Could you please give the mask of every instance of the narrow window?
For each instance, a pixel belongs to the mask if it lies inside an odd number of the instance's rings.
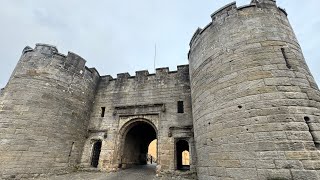
[[[286,63],[286,65],[288,69],[291,69],[291,65],[289,63],[285,50],[285,48],[281,48],[282,53]]]
[[[317,140],[316,135],[312,129],[311,125],[312,127],[312,125],[310,121],[310,118],[306,116],[305,115],[304,119],[308,127],[309,131],[311,135],[316,148],[320,149],[320,144]]]
[[[74,148],[74,143],[76,142],[72,142],[72,143],[69,153],[69,157],[70,157],[72,152]]]
[[[104,117],[105,115],[105,107],[101,107],[101,117]]]
[[[183,101],[178,101],[177,105],[177,109],[178,113],[184,113],[184,105]]]

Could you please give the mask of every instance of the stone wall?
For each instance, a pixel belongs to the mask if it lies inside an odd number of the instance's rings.
[[[26,47],[7,85],[2,93],[0,104],[0,174],[2,178],[7,178],[18,179],[22,177],[38,176],[40,174],[54,173],[70,169],[75,165],[79,163],[85,139],[92,102],[94,98],[95,90],[99,79],[99,75],[96,70],[85,67],[85,60],[75,54],[70,52],[67,56],[59,54],[57,49],[53,46],[42,44],[37,44],[35,48]]]
[[[237,7],[235,3],[229,4],[212,14],[212,22],[203,29],[198,29],[191,41],[189,57],[194,129],[198,162],[197,167],[198,176],[199,180],[210,179],[271,179],[275,178],[292,179],[319,179],[320,155],[318,148],[319,144],[320,102],[320,93],[303,57],[301,48],[288,21],[286,12],[276,6],[275,1],[268,0],[253,1],[249,6]]]
[[[90,122],[89,129],[92,132],[87,141],[84,151],[82,161],[82,166],[89,166],[93,140],[98,139],[103,139],[99,168],[106,170],[116,170],[120,162],[119,156],[122,152],[121,141],[122,131],[126,130],[128,124],[135,119],[144,119],[153,124],[157,131],[158,147],[158,171],[175,171],[175,161],[174,146],[175,138],[188,138],[192,148],[194,149],[193,142],[193,135],[191,129],[187,130],[189,134],[181,134],[174,132],[172,133],[172,128],[183,128],[192,126],[192,118],[191,103],[190,86],[188,66],[178,66],[177,71],[171,71],[167,68],[161,68],[157,69],[155,74],[149,74],[148,71],[140,71],[136,72],[136,76],[130,76],[128,73],[118,74],[116,80],[109,76],[102,76],[100,82],[95,100]],[[177,101],[184,101],[184,113],[177,113]],[[105,115],[101,118],[101,107],[105,107]],[[195,153],[193,153],[193,158],[195,161]]]

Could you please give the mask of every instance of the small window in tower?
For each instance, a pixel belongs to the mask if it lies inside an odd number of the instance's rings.
[[[177,106],[178,110],[177,108],[178,112],[179,113],[184,113],[184,106],[183,101],[178,101]]]
[[[105,113],[105,107],[101,107],[101,117],[104,117]]]
[[[69,157],[70,157],[72,152],[74,148],[74,143],[76,142],[72,142],[72,143],[69,153]]]

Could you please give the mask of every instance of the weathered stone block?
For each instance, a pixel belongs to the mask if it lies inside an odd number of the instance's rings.
[[[292,176],[294,180],[318,180],[319,178],[319,177],[316,171],[308,171],[304,170],[306,171],[300,170],[292,170],[291,173],[292,171]]]

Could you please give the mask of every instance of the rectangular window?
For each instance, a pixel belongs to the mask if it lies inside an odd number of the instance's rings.
[[[101,107],[101,117],[104,117],[105,113],[105,107]]]
[[[183,101],[178,101],[177,104],[177,109],[178,113],[184,113],[184,106]]]

